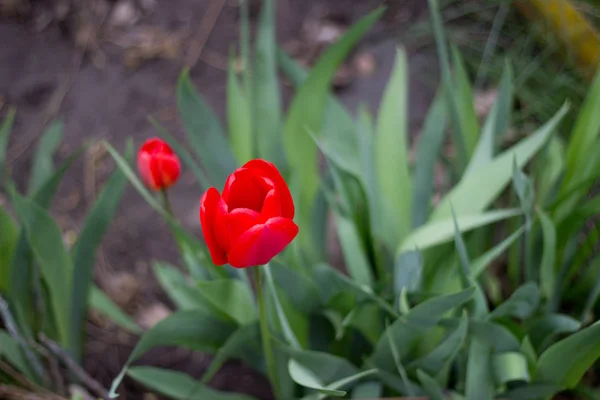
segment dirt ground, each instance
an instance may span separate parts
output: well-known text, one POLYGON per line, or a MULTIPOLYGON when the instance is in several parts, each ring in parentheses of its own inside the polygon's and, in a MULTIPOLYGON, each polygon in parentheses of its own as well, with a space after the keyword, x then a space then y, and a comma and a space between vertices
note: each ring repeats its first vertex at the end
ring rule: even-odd
MULTIPOLYGON (((132 137, 136 146, 155 133, 147 118, 151 114, 179 139, 184 135, 175 108, 175 82, 194 42, 181 37, 201 38, 210 33, 199 60, 191 70, 191 76, 201 93, 223 118, 225 109, 226 54, 238 35, 239 8, 234 1, 208 0, 117 0, 110 13, 101 19, 102 35, 93 24, 85 25, 85 18, 62 19, 56 5, 70 2, 31 1, 33 16, 16 18, 6 15, 7 0, 0 2, 0 54, 0 117, 10 105, 17 107, 17 117, 8 153, 14 178, 24 188, 32 153, 42 128, 49 118, 57 116, 65 122, 64 143, 59 151, 58 162, 83 143, 107 139, 119 150, 123 150, 125 139, 132 137), (140 42, 147 47, 140 53, 140 42), (88 50, 83 57, 82 47, 88 50)), ((151 325, 173 308, 152 277, 151 261, 155 259, 177 262, 177 253, 166 227, 133 189, 129 188, 124 195, 118 215, 104 241, 97 265, 96 280, 106 291, 142 324, 151 325)), ((389 11, 363 43, 338 79, 337 91, 343 102, 353 111, 362 102, 375 111, 392 66, 399 35, 404 27, 424 16, 426 2, 391 0, 389 11)), ((339 32, 382 2, 374 0, 277 0, 277 33, 279 43, 301 58, 322 48, 329 32, 339 32)), ((75 232, 114 165, 101 146, 93 144, 87 153, 68 173, 54 203, 53 211, 65 229, 75 232)), ((92 316, 88 325, 88 339, 84 368, 105 386, 117 375, 137 339, 92 316)), ((410 54, 411 130, 417 132, 434 91, 437 78, 437 62, 431 48, 410 54)), ((267 381, 239 363, 229 362, 210 384, 221 390, 248 393, 259 399, 271 399, 267 381)), ((173 206, 176 214, 190 230, 199 234, 198 203, 201 193, 190 173, 185 173, 172 192, 173 206)), ((159 349, 146 355, 139 363, 186 371, 197 378, 211 359, 207 356, 182 350, 168 352, 159 349)), ((126 379, 120 391, 123 400, 146 398, 143 388, 126 379)), ((251 18, 255 23, 259 1, 251 1, 251 18)))

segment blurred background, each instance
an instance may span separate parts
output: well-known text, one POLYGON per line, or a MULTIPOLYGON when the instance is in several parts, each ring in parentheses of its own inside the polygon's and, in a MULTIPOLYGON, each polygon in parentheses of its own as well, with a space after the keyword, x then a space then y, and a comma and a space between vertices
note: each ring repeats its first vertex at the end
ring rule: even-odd
MULTIPOLYGON (((114 166, 99 140, 107 139, 119 150, 130 136, 138 146, 155 132, 147 117, 152 116, 179 139, 184 133, 177 115, 175 89, 178 75, 185 66, 205 100, 224 118, 228 54, 239 38, 240 0, 0 0, 0 119, 12 105, 18 111, 7 157, 17 183, 24 186, 35 143, 48 124, 57 118, 64 122, 65 136, 57 155, 63 158, 84 143, 90 144, 85 154, 67 174, 52 209, 66 233, 65 241, 75 237, 83 218, 114 166)), ((515 137, 526 131, 528 124, 547 120, 567 97, 577 106, 581 102, 600 53, 595 27, 600 13, 595 0, 567 2, 577 13, 542 7, 559 1, 499 0, 440 0, 449 39, 462 50, 475 86, 475 101, 480 118, 486 115, 496 95, 495 88, 506 57, 514 64, 516 95, 514 130, 515 137)), ((362 104, 375 111, 393 65, 396 46, 405 46, 410 57, 410 128, 414 138, 418 135, 440 78, 426 0, 277 0, 277 43, 303 65, 309 68, 319 55, 359 18, 383 3, 388 6, 385 17, 371 30, 336 75, 333 90, 353 113, 362 104)), ((149 270, 150 259, 174 260, 178 255, 166 226, 130 187, 97 259, 96 281, 145 328, 153 325, 169 313, 170 301, 161 293, 149 270)), ((85 369, 107 386, 124 362, 136 339, 109 326, 99 316, 89 323, 85 369)), ((188 228, 199 234, 198 202, 202 193, 189 171, 185 171, 180 182, 171 192, 175 212, 188 228)), ((233 388, 264 398, 267 384, 239 364, 231 363, 213 379, 212 385, 225 390, 233 388)), ((165 352, 158 350, 145 355, 156 366, 183 370, 197 377, 208 363, 204 356, 181 350, 165 352)), ((257 21, 261 0, 248 0, 252 30, 257 21)), ((130 398, 141 398, 136 386, 127 381, 130 398)), ((283 80, 284 98, 288 99, 292 88, 283 80)), ((334 256, 338 251, 334 240, 329 248, 334 256)))

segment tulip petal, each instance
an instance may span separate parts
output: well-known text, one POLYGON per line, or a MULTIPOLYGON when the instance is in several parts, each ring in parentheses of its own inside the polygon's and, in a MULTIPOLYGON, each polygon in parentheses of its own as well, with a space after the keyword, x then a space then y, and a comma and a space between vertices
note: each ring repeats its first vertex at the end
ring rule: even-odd
POLYGON ((298 232, 298 227, 291 219, 279 217, 268 219, 265 224, 255 225, 239 237, 233 244, 229 256, 229 264, 237 268, 242 268, 259 265, 263 265, 267 263, 275 256, 279 253, 294 239, 298 232))
POLYGON ((227 253, 230 247, 231 243, 231 237, 230 232, 228 228, 228 218, 229 214, 227 210, 227 205, 221 196, 215 208, 215 213, 213 219, 213 230, 214 236, 218 244, 225 253, 227 253))
POLYGON ((158 190, 160 188, 153 176, 150 166, 151 160, 152 159, 149 153, 140 151, 138 154, 137 163, 138 161, 138 169, 141 177, 145 184, 150 188, 154 190, 158 190))
POLYGON ((280 197, 278 193, 275 189, 272 189, 267 195, 264 200, 260 215, 261 217, 261 221, 265 221, 271 218, 278 217, 282 216, 280 197))
POLYGON ((157 170, 154 176, 159 177, 157 181, 161 180, 159 184, 162 188, 166 188, 172 185, 176 181, 179 176, 180 172, 180 164, 177 158, 171 155, 167 154, 156 154, 153 159, 157 161, 155 161, 157 170))
POLYGON ((260 214, 256 211, 244 208, 237 208, 228 214, 228 225, 231 242, 233 243, 243 234, 255 225, 256 225, 259 218, 260 214))
POLYGON ((268 191, 273 187, 261 177, 256 175, 256 172, 245 168, 240 168, 233 173, 228 179, 223 192, 223 198, 227 204, 230 212, 237 208, 245 208, 260 212, 265 197, 268 191))
POLYGON ((214 231, 215 225, 215 217, 219 201, 221 197, 218 191, 214 188, 209 188, 202 197, 200 203, 200 217, 203 234, 212 259, 213 263, 217 265, 222 265, 227 263, 227 256, 224 250, 219 245, 215 237, 214 231))
POLYGON ((290 219, 294 217, 295 210, 292 196, 287 184, 278 170, 275 165, 262 159, 255 159, 247 162, 242 168, 260 171, 260 175, 264 176, 272 181, 280 197, 282 212, 283 217, 290 218, 290 219))

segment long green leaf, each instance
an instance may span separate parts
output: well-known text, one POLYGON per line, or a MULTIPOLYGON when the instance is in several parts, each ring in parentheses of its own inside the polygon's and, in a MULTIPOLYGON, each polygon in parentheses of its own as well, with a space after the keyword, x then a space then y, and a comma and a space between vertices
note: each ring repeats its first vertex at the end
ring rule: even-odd
POLYGON ((250 287, 242 281, 237 279, 220 279, 209 281, 199 281, 196 284, 200 290, 199 293, 210 303, 217 309, 229 316, 240 325, 247 325, 257 320, 257 313, 250 287))
POLYGON ((455 70, 456 92, 455 96, 456 100, 458 114, 467 157, 471 157, 476 149, 479 136, 479 124, 475 108, 475 104, 472 90, 468 75, 466 71, 464 63, 459 51, 455 46, 452 46, 452 62, 455 70))
POLYGON ((512 317, 524 320, 529 318, 532 314, 536 312, 540 302, 540 292, 537 284, 533 282, 530 282, 518 288, 512 295, 489 314, 488 319, 496 319, 506 317, 512 317))
POLYGON ((4 176, 4 171, 6 158, 6 154, 9 140, 13 125, 15 116, 15 109, 11 108, 8 113, 5 117, 0 126, 0 184, 3 184, 4 176))
POLYGON ((228 136, 232 151, 239 165, 241 165, 253 158, 255 151, 255 146, 253 140, 251 107, 249 93, 245 93, 240 84, 236 75, 235 68, 235 55, 232 51, 229 62, 227 88, 227 104, 228 136))
POLYGON ((283 130, 283 144, 290 167, 302 190, 298 199, 301 218, 307 219, 318 187, 317 149, 314 142, 307 133, 307 129, 312 132, 319 132, 324 118, 324 112, 328 96, 329 86, 337 68, 350 50, 383 13, 383 9, 378 9, 362 19, 356 24, 335 44, 326 51, 298 91, 292 102, 283 130))
MULTIPOLYGON (((71 253, 73 269, 71 288, 71 301, 72 307, 70 316, 68 349, 76 360, 80 360, 81 354, 85 320, 87 313, 89 293, 93 277, 93 270, 97 248, 100 244, 105 233, 114 218, 127 182, 126 178, 120 169, 116 169, 105 185, 98 199, 86 219, 81 233, 71 253)), ((133 155, 133 147, 129 146, 126 157, 130 160, 133 155)))
POLYGON ((236 168, 236 162, 228 143, 223 129, 217 116, 207 103, 203 100, 194 87, 189 75, 189 71, 184 70, 179 79, 177 89, 177 102, 179 110, 191 147, 202 162, 212 185, 219 187, 224 184, 227 177, 236 168))
POLYGON ((258 144, 258 155, 263 158, 274 162, 281 170, 285 170, 285 160, 282 139, 280 132, 282 124, 282 111, 280 90, 277 75, 277 50, 275 34, 275 6, 273 0, 265 0, 262 7, 256 41, 255 56, 254 83, 254 113, 255 117, 254 122, 256 137, 258 144))
POLYGON ((48 287, 53 315, 58 331, 60 344, 68 345, 69 318, 70 302, 69 296, 71 288, 71 273, 72 269, 71 260, 63 244, 61 231, 57 224, 45 210, 34 202, 23 197, 13 191, 11 195, 13 203, 27 236, 28 241, 35 256, 36 261, 40 266, 41 273, 48 287))
POLYGON ((504 134, 510 121, 510 115, 512 104, 513 82, 511 65, 507 63, 504 70, 500 84, 498 95, 483 127, 482 133, 474 153, 468 165, 465 176, 472 174, 493 160, 495 155, 497 138, 502 134, 504 134))
POLYGON ((182 400, 257 400, 253 397, 243 394, 219 392, 200 383, 185 373, 152 367, 133 367, 128 370, 127 375, 151 389, 173 399, 182 400))
POLYGON ((126 314, 100 289, 96 286, 92 284, 89 294, 89 306, 99 313, 105 316, 125 330, 135 334, 142 334, 143 330, 126 314))
POLYGON ((179 310, 187 310, 200 308, 206 311, 210 310, 210 304, 207 303, 201 292, 200 288, 196 287, 187 279, 185 275, 176 268, 166 263, 160 262, 153 262, 153 269, 157 280, 163 289, 179 310))
POLYGON ((467 363, 465 390, 465 400, 471 400, 492 399, 494 392, 494 383, 490 364, 491 362, 491 351, 490 347, 475 340, 472 340, 469 349, 467 363))
POLYGON ((430 400, 444 400, 444 395, 440 387, 438 382, 430 376, 421 370, 417 370, 417 375, 422 385, 430 400))
POLYGON ((121 372, 113 381, 110 391, 110 397, 115 398, 117 389, 130 365, 141 356, 152 348, 158 346, 172 346, 176 345, 199 351, 212 352, 217 351, 235 329, 235 325, 227 323, 201 310, 197 309, 177 312, 159 322, 150 330, 144 334, 130 355, 121 372))
POLYGON ((373 283, 373 277, 370 264, 356 226, 347 218, 337 213, 336 216, 336 223, 339 239, 350 276, 359 284, 372 287, 373 283))
POLYGON ((550 218, 545 212, 538 208, 536 210, 539 218, 543 236, 544 243, 541 263, 540 268, 540 282, 542 293, 546 299, 552 299, 554 291, 556 287, 555 281, 556 281, 555 259, 556 255, 556 230, 552 220, 550 218))
POLYGON ((11 265, 18 241, 19 235, 19 230, 11 216, 6 211, 4 207, 0 206, 0 275, 0 292, 5 293, 8 291, 11 265))
MULTIPOLYGON (((450 241, 454 238, 455 230, 454 221, 451 217, 430 222, 418 229, 412 232, 403 242, 398 250, 399 254, 406 251, 410 251, 415 249, 424 250, 430 247, 450 241)), ((467 215, 459 216, 455 219, 460 227, 460 231, 464 232, 496 222, 516 216, 520 215, 521 211, 517 209, 507 209, 503 210, 491 211, 476 215, 467 215)))
POLYGON ((535 374, 534 381, 557 384, 565 388, 572 388, 577 385, 585 373, 594 363, 600 356, 600 323, 596 323, 556 343, 547 349, 539 358, 535 374))
POLYGON ((493 160, 477 169, 471 174, 465 176, 441 201, 433 212, 431 219, 437 220, 449 217, 451 213, 451 205, 458 217, 483 211, 492 203, 512 179, 513 164, 516 159, 517 167, 522 168, 536 153, 542 147, 566 113, 569 107, 565 104, 555 115, 555 116, 536 132, 526 139, 515 145, 498 156, 493 160))
POLYGON ((404 50, 398 50, 395 67, 384 94, 377 121, 377 134, 374 141, 374 150, 376 165, 376 177, 378 185, 378 192, 379 206, 384 217, 380 221, 383 238, 391 249, 395 247, 410 230, 412 204, 412 179, 409 169, 408 146, 408 120, 407 116, 408 102, 408 75, 407 56, 404 50))
POLYGON ((33 159, 28 185, 28 194, 32 194, 36 192, 43 183, 51 176, 54 169, 53 157, 61 142, 63 136, 64 128, 62 121, 56 120, 43 132, 36 149, 33 159))
POLYGON ((517 230, 494 247, 483 254, 478 258, 471 263, 472 275, 476 278, 480 276, 490 264, 493 261, 497 258, 503 253, 514 243, 519 239, 525 230, 525 226, 523 226, 517 230))
POLYGON ((424 122, 424 126, 416 150, 416 159, 419 160, 415 165, 414 172, 414 181, 412 223, 412 228, 414 229, 419 227, 427 221, 431 208, 435 177, 434 172, 436 161, 442 146, 446 124, 447 105, 443 92, 438 92, 424 122))

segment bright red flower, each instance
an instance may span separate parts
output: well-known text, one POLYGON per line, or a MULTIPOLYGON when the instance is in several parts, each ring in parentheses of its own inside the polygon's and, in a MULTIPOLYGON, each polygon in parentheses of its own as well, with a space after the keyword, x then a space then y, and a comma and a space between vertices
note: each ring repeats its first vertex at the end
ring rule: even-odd
POLYGON ((213 262, 217 265, 228 263, 234 267, 241 268, 266 264, 292 241, 298 233, 298 227, 293 221, 295 209, 290 191, 282 176, 274 165, 261 159, 256 159, 248 162, 229 176, 221 195, 216 188, 211 188, 202 196, 200 204, 200 217, 203 233, 213 262))
POLYGON ((169 145, 161 139, 155 138, 151 138, 143 144, 138 153, 137 159, 139 172, 144 183, 153 190, 158 190, 165 189, 175 183, 180 174, 180 163, 178 158, 169 145))

